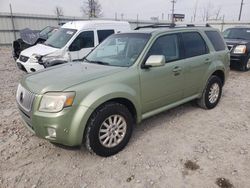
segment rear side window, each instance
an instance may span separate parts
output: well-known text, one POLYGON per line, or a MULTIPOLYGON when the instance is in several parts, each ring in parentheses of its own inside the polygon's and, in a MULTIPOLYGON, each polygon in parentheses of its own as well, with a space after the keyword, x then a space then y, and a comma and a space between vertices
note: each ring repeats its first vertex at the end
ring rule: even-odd
POLYGON ((182 33, 183 43, 185 50, 185 57, 187 58, 201 55, 206 54, 208 53, 208 49, 205 42, 201 36, 198 32, 188 32, 186 33, 182 33))
POLYGON ((178 36, 174 34, 172 35, 167 35, 159 37, 152 46, 149 52, 147 57, 149 57, 151 55, 164 55, 166 59, 166 62, 172 61, 180 59, 179 48, 178 36))
POLYGON ((222 38, 218 32, 216 31, 205 31, 205 32, 207 36, 211 42, 213 46, 216 51, 221 51, 226 49, 224 42, 222 38))
POLYGON ((105 39, 112 34, 114 34, 114 30, 97 30, 97 32, 99 43, 100 43, 105 39))

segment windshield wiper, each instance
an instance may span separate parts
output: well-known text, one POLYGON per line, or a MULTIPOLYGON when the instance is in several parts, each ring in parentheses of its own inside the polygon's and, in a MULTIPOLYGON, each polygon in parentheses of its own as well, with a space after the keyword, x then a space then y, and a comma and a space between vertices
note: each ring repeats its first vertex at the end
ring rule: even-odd
POLYGON ((87 61, 89 63, 91 63, 103 65, 111 65, 109 63, 100 61, 93 61, 89 60, 85 57, 86 58, 81 59, 87 61))
POLYGON ((45 43, 43 43, 44 45, 49 46, 55 48, 53 45, 45 43))

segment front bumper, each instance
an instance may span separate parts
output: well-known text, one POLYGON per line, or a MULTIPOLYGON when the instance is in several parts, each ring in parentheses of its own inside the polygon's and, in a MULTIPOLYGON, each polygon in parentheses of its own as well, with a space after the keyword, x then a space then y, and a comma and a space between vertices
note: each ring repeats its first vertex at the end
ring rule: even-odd
POLYGON ((248 56, 245 54, 238 54, 240 55, 236 54, 230 54, 230 66, 234 68, 240 68, 245 65, 245 64, 248 60, 248 56))
POLYGON ((73 106, 64 109, 60 112, 56 113, 47 113, 36 111, 28 115, 19 107, 19 111, 25 123, 26 127, 31 131, 37 135, 38 137, 43 138, 52 142, 53 142, 68 146, 77 146, 82 144, 83 136, 86 124, 92 112, 92 110, 86 107, 82 106, 73 106), (56 137, 52 137, 49 135, 48 128, 53 128, 56 132, 56 137))
POLYGON ((30 60, 30 59, 25 62, 23 62, 18 59, 17 58, 16 62, 19 69, 29 73, 44 69, 44 66, 40 64, 35 62, 35 63, 30 60))

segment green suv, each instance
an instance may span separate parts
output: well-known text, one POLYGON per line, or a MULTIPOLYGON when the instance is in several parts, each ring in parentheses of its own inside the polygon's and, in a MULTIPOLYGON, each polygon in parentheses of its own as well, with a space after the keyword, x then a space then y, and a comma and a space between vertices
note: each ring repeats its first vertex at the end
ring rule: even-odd
POLYGON ((70 146, 80 145, 84 142, 89 150, 101 156, 109 156, 115 154, 123 149, 130 139, 134 126, 144 119, 192 100, 196 100, 202 108, 211 109, 215 107, 220 100, 222 88, 229 73, 230 55, 225 43, 218 31, 209 27, 173 27, 175 28, 148 29, 112 35, 103 42, 80 62, 74 62, 62 65, 28 75, 23 78, 18 86, 16 98, 19 110, 27 127, 38 136, 52 142, 70 146))

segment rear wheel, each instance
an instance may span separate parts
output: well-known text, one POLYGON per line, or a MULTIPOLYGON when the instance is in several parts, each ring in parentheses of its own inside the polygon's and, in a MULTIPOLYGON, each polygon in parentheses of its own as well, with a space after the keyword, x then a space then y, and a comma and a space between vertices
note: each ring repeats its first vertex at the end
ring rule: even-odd
POLYGON ((221 97, 222 89, 222 82, 220 78, 218 76, 212 75, 209 79, 206 86, 205 90, 204 90, 201 98, 199 99, 198 100, 198 105, 203 108, 206 109, 211 109, 215 107, 218 103, 221 97))
POLYGON ((133 118, 131 114, 128 109, 124 105, 117 103, 107 103, 102 106, 95 111, 92 115, 89 121, 87 126, 86 139, 86 146, 89 151, 94 153, 98 155, 107 157, 115 154, 122 150, 127 144, 131 136, 133 127, 133 118))

